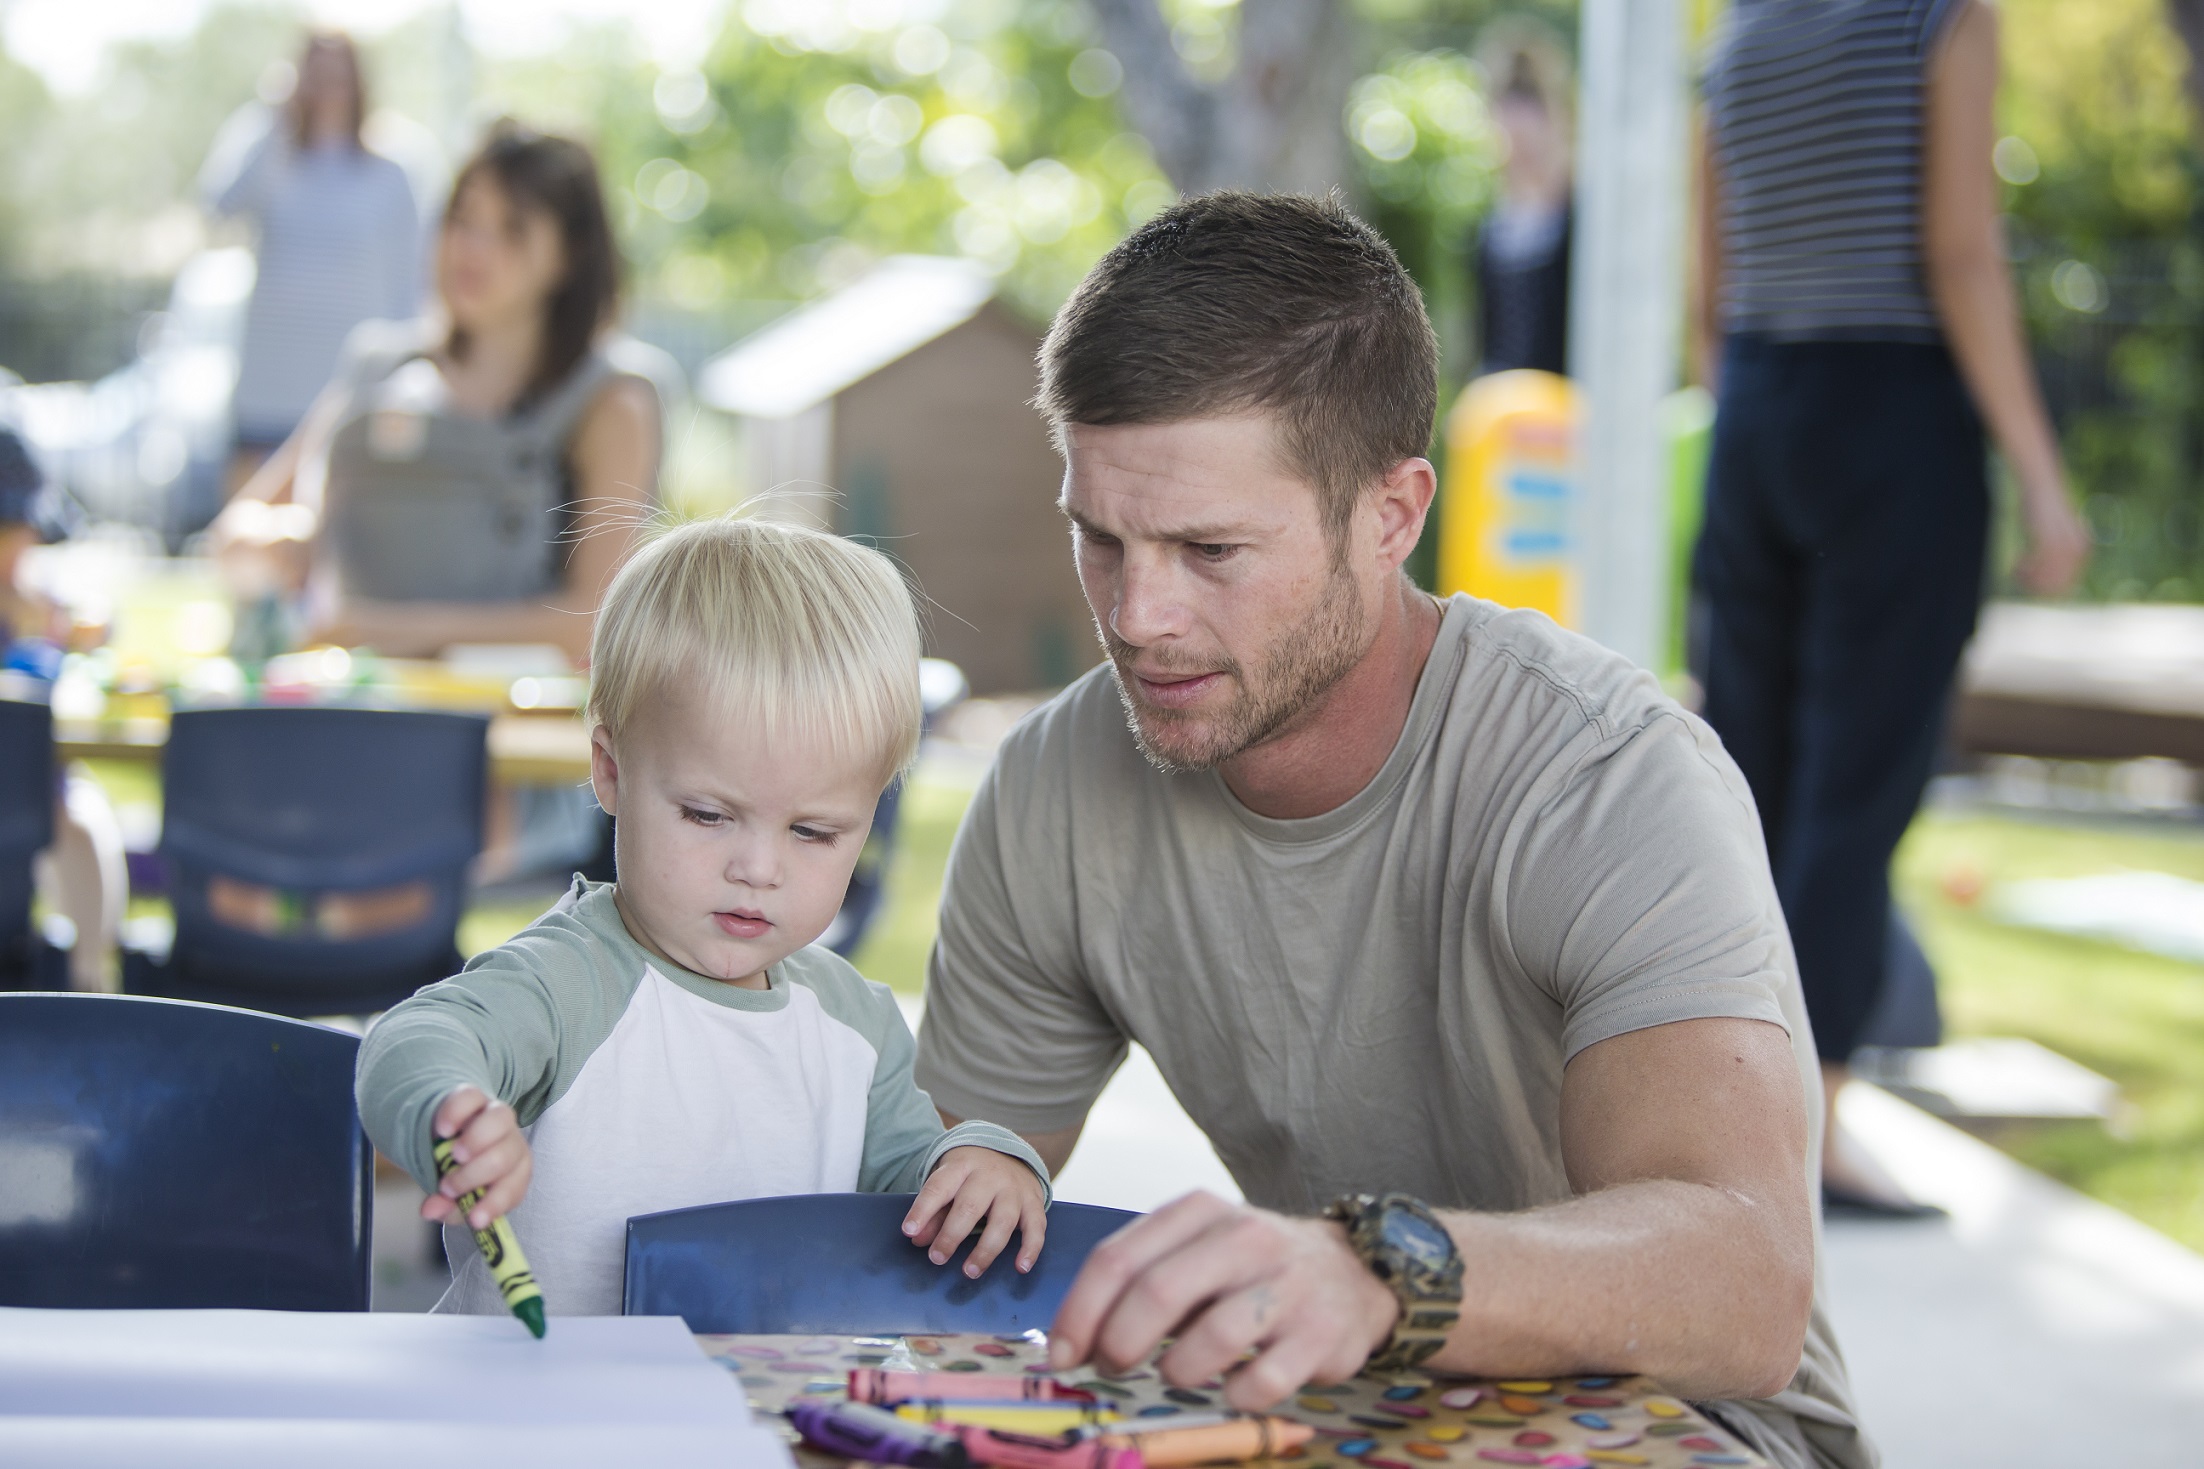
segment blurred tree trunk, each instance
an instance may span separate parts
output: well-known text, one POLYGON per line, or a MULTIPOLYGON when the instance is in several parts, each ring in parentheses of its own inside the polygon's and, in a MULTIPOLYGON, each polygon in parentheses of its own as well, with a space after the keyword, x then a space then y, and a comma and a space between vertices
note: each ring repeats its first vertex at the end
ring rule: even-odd
POLYGON ((1221 188, 1317 193, 1346 183, 1347 162, 1342 113, 1355 62, 1351 23, 1340 0, 1255 0, 1239 9, 1236 65, 1230 75, 1214 85, 1194 78, 1173 44, 1171 28, 1154 0, 1089 0, 1109 45, 1124 67, 1123 99, 1128 118, 1147 140, 1169 180, 1185 195, 1221 188))

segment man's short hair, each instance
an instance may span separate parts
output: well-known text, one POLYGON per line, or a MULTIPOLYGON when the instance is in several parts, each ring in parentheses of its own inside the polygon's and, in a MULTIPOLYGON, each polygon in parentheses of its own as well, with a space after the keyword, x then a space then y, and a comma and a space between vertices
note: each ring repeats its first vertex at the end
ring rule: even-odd
POLYGON ((1098 263, 1058 313, 1041 350, 1037 405, 1061 441, 1065 426, 1171 422, 1256 410, 1276 415, 1288 467, 1315 487, 1328 531, 1341 537, 1363 492, 1400 462, 1428 451, 1437 408, 1437 343, 1420 293, 1385 239, 1334 200, 1225 191, 1182 200, 1133 232, 1098 263))
POLYGON ((712 708, 839 759, 878 765, 883 786, 912 761, 922 724, 918 672, 922 640, 913 596, 888 557, 839 536, 798 526, 730 515, 676 524, 650 538, 615 574, 596 618, 591 647, 590 717, 615 737, 645 703, 677 687, 698 691, 712 708))

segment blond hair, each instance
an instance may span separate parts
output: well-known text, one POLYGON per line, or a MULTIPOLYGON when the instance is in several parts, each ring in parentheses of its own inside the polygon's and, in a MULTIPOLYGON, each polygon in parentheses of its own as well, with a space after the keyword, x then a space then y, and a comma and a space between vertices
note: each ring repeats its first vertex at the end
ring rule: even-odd
POLYGON ((728 514, 676 524, 647 540, 614 575, 596 619, 591 646, 590 718, 615 738, 643 703, 676 686, 694 688, 716 709, 758 720, 769 730, 842 759, 878 764, 884 785, 915 756, 922 717, 917 673, 922 641, 913 597, 893 563, 879 553, 831 533, 728 514))

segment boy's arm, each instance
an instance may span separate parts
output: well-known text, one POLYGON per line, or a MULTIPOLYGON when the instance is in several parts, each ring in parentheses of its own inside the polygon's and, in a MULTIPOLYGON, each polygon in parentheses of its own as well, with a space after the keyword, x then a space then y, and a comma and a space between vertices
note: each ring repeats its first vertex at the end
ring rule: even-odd
POLYGON ((913 1076, 915 1042, 890 993, 882 986, 868 986, 871 992, 866 1029, 878 1055, 868 1102, 867 1130, 858 1186, 864 1192, 910 1192, 918 1190, 943 1156, 956 1147, 978 1145, 1017 1159, 1033 1171, 1041 1186, 1045 1203, 1051 1196, 1048 1169, 1038 1154, 1018 1135, 994 1123, 970 1121, 945 1129, 928 1095, 918 1087, 913 1076))
POLYGON ((493 951, 453 978, 427 988, 393 1009, 369 1033, 360 1052, 355 1093, 362 1122, 372 1141, 430 1193, 437 1183, 431 1124, 439 1104, 461 1086, 474 1086, 491 1098, 512 1104, 522 1125, 530 1124, 548 1103, 560 1051, 560 1020, 544 979, 503 951, 493 951))

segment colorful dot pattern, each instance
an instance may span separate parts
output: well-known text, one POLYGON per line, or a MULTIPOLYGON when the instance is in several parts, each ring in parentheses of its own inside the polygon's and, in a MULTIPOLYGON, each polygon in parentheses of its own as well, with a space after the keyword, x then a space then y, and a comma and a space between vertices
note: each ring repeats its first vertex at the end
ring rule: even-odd
MULTIPOLYGON (((1311 1388, 1272 1411, 1314 1426, 1317 1438, 1291 1456, 1291 1469, 1481 1469, 1493 1463, 1553 1469, 1637 1466, 1643 1469, 1766 1469, 1766 1461, 1687 1403, 1666 1394, 1647 1378, 1609 1376, 1476 1382, 1411 1373, 1311 1388)), ((755 1410, 777 1414, 798 1397, 836 1399, 851 1367, 1009 1374, 1045 1372, 1046 1338, 1036 1331, 1016 1338, 963 1335, 846 1338, 699 1335, 706 1353, 739 1375, 755 1410)), ((1221 1380, 1174 1388, 1150 1366, 1109 1377, 1082 1368, 1058 1375, 1066 1384, 1091 1392, 1130 1418, 1163 1427, 1175 1413, 1213 1411, 1221 1402, 1221 1380)), ((840 1463, 798 1448, 799 1464, 814 1469, 840 1463)))

